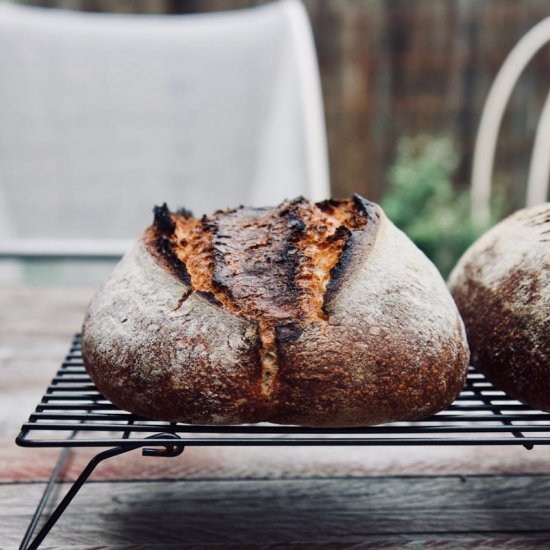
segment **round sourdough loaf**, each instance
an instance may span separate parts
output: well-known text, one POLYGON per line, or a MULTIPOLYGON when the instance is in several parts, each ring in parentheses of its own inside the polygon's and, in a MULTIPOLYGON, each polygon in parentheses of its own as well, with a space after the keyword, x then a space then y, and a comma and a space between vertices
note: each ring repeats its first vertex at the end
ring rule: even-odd
POLYGON ((263 421, 321 427, 362 426, 398 420, 418 419, 433 414, 451 403, 463 387, 469 355, 462 322, 454 303, 436 268, 386 217, 380 207, 355 195, 352 199, 314 204, 300 197, 273 208, 237 208, 196 219, 187 211, 170 212, 166 206, 156 208, 154 221, 91 302, 83 325, 82 346, 83 361, 98 389, 119 407, 148 417, 192 423, 251 423, 263 421))
POLYGON ((472 350, 472 363, 496 386, 510 395, 536 408, 550 410, 550 202, 519 211, 498 224, 479 239, 465 252, 449 278, 449 285, 465 323, 469 342, 472 350))

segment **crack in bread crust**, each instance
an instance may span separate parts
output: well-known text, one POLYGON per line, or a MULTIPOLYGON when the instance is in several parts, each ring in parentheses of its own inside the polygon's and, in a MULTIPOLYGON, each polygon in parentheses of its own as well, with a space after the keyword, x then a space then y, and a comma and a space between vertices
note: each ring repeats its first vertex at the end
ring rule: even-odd
POLYGON ((214 266, 211 280, 214 286, 227 294, 243 316, 258 320, 262 347, 261 353, 262 371, 262 391, 267 397, 273 392, 277 377, 278 365, 275 349, 275 325, 289 322, 300 315, 300 301, 301 289, 296 280, 302 255, 292 242, 306 229, 299 217, 290 209, 284 212, 275 212, 271 209, 260 209, 240 208, 224 215, 220 213, 209 222, 212 235, 214 266))
POLYGON ((261 344, 258 351, 262 365, 262 392, 268 399, 276 387, 279 368, 277 340, 287 326, 295 333, 308 323, 322 323, 327 321, 328 315, 325 306, 327 295, 335 292, 335 282, 346 269, 345 255, 355 232, 363 230, 369 223, 378 222, 376 206, 355 195, 352 200, 332 200, 314 204, 301 197, 272 208, 240 208, 216 212, 199 220, 186 210, 171 213, 165 205, 155 208, 155 221, 149 232, 153 250, 191 290, 216 305, 257 323, 261 344))

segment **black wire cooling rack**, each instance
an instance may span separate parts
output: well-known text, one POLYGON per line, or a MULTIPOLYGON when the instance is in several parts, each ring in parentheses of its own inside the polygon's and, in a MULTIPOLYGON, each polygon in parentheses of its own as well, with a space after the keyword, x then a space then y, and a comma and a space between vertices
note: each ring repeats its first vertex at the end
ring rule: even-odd
POLYGON ((509 445, 520 444, 529 448, 536 444, 550 444, 550 414, 535 410, 512 399, 492 386, 482 374, 470 369, 464 390, 448 409, 422 421, 395 423, 363 428, 326 429, 264 424, 231 426, 203 426, 150 420, 121 410, 103 397, 92 383, 83 365, 80 350, 80 337, 76 334, 69 353, 29 420, 24 424, 16 442, 25 447, 98 447, 114 446, 127 448, 145 445, 152 447, 178 446, 335 445, 509 445))
POLYGON ((120 410, 97 391, 83 366, 80 348, 80 337, 77 333, 72 343, 69 353, 28 421, 24 423, 16 441, 18 445, 25 447, 65 447, 55 468, 20 548, 37 548, 98 464, 105 459, 140 448, 145 456, 159 456, 172 457, 181 454, 186 446, 310 446, 359 445, 363 446, 444 445, 522 445, 529 450, 536 444, 550 445, 550 414, 535 410, 514 400, 492 386, 482 374, 470 369, 465 388, 449 408, 425 420, 387 424, 363 428, 327 429, 263 424, 231 426, 207 426, 155 421, 120 410), (92 459, 34 539, 30 542, 70 447, 110 447, 92 459))

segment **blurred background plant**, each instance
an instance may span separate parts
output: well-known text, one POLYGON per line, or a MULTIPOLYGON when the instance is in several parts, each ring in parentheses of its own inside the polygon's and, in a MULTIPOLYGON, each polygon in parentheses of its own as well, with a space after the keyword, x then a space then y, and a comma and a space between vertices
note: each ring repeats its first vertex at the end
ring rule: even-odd
POLYGON ((492 221, 486 226, 477 226, 472 222, 470 214, 470 193, 454 186, 453 177, 458 166, 460 155, 458 148, 449 136, 420 135, 413 137, 404 137, 399 141, 396 159, 388 174, 389 187, 381 203, 386 213, 399 228, 403 230, 436 265, 444 277, 448 275, 466 248, 482 233, 500 218, 501 206, 500 195, 497 191, 492 210, 492 221))

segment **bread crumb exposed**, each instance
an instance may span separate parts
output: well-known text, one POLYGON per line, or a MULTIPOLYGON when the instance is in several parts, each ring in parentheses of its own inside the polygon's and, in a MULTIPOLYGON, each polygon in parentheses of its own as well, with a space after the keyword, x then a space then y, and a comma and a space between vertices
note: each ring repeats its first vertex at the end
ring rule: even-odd
POLYGON ((258 323, 261 342, 262 392, 267 397, 274 391, 279 370, 277 354, 275 330, 278 325, 324 321, 327 316, 323 309, 324 297, 331 278, 331 273, 341 257, 343 248, 352 232, 367 225, 366 217, 352 200, 328 201, 315 205, 302 197, 270 209, 246 208, 217 212, 200 220, 192 217, 189 212, 169 214, 175 230, 169 235, 164 234, 170 241, 172 251, 187 270, 193 291, 207 293, 225 309, 258 323))

